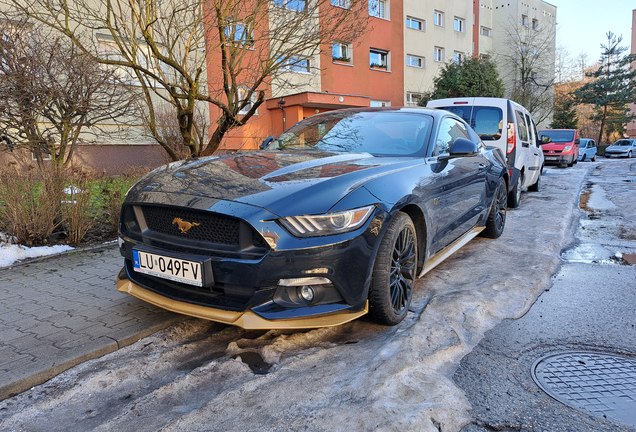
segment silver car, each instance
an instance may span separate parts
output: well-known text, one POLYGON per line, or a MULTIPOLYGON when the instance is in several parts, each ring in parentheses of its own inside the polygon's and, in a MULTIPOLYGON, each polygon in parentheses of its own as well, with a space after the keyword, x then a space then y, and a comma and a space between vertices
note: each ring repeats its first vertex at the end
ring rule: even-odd
POLYGON ((636 156, 636 139, 619 139, 605 149, 605 157, 609 158, 614 156, 619 157, 624 157, 631 158, 632 156, 636 156))

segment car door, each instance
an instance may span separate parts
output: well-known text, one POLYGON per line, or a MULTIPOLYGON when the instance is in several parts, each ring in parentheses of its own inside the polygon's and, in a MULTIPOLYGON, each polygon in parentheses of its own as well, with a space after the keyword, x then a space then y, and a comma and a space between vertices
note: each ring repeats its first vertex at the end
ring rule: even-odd
POLYGON ((529 163, 531 163, 531 159, 529 156, 530 152, 530 130, 527 124, 523 113, 516 107, 514 110, 515 121, 517 129, 517 158, 521 164, 515 164, 521 169, 526 166, 523 180, 522 189, 531 184, 528 177, 532 177, 528 172, 527 168, 529 163))
POLYGON ((465 124, 452 117, 444 117, 440 121, 436 136, 433 141, 434 147, 429 163, 431 164, 432 178, 429 184, 422 192, 422 198, 429 203, 429 208, 432 219, 431 223, 433 228, 431 244, 434 254, 451 243, 474 226, 480 213, 482 197, 484 193, 486 170, 490 163, 481 153, 473 156, 449 158, 450 147, 457 138, 471 139, 465 124))
POLYGON ((543 164, 543 159, 544 159, 542 150, 539 145, 538 134, 536 126, 533 120, 528 114, 524 114, 529 126, 530 143, 527 162, 528 178, 526 184, 531 185, 535 184, 538 178, 541 174, 541 168, 543 164))

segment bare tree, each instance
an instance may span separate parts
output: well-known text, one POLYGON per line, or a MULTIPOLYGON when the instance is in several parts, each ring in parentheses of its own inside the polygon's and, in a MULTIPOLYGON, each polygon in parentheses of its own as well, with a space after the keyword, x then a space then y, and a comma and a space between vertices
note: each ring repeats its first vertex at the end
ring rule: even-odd
POLYGON ((273 92, 282 85, 289 89, 302 84, 290 71, 307 70, 306 79, 319 68, 315 63, 319 53, 330 50, 330 44, 337 41, 351 43, 366 31, 368 17, 367 0, 337 0, 338 6, 331 6, 331 0, 61 0, 1 0, 12 5, 14 11, 44 24, 65 35, 85 53, 100 62, 120 69, 121 79, 133 82, 141 91, 147 110, 145 123, 154 138, 174 161, 180 157, 158 132, 156 101, 163 101, 173 106, 183 144, 193 157, 215 152, 227 131, 244 125, 264 101, 271 87, 273 92), (199 143, 194 137, 197 126, 195 113, 198 100, 213 105, 221 113, 207 143, 199 143))
POLYGON ((540 123, 549 118, 553 111, 553 102, 555 78, 555 32, 548 22, 543 23, 541 28, 533 28, 529 25, 519 25, 515 20, 506 26, 504 39, 507 49, 498 55, 498 61, 502 68, 501 74, 504 80, 508 97, 526 107, 533 116, 536 122, 540 123))
POLYGON ((107 133, 117 132, 112 126, 132 117, 134 106, 128 93, 119 86, 113 85, 113 72, 105 69, 59 34, 50 35, 50 30, 36 27, 25 21, 18 22, 5 20, 0 26, 0 76, 0 133, 3 137, 3 148, 10 150, 21 147, 28 149, 36 157, 38 164, 42 168, 44 158, 50 158, 54 166, 63 167, 70 163, 77 145, 95 140, 95 134, 99 134, 102 140, 107 133))

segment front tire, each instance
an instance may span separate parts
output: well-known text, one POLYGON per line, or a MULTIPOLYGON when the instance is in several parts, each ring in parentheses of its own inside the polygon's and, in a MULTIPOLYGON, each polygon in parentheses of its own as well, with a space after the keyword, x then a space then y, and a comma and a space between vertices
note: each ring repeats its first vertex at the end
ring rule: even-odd
POLYGON ((520 174, 516 183, 513 187, 508 194, 507 202, 509 208, 518 208, 520 204, 521 192, 523 178, 523 174, 520 174))
POLYGON ((596 160, 596 155, 594 155, 591 159, 592 162, 595 162, 596 160))
POLYGON ((539 175, 536 182, 528 187, 528 191, 534 192, 538 192, 540 189, 540 185, 541 175, 539 175))
POLYGON ((412 298, 412 292, 416 276, 417 262, 417 239, 414 224, 407 214, 399 212, 391 222, 381 241, 374 265, 373 274, 369 294, 369 313, 372 319, 381 324, 393 326, 399 323, 406 317, 412 298))
POLYGON ((482 236, 494 239, 499 238, 503 232, 505 225, 506 218, 507 200, 506 185, 504 180, 502 177, 499 181, 493 202, 486 223, 486 228, 482 232, 482 236))
POLYGON ((632 158, 632 152, 630 152, 632 151, 628 152, 628 157, 627 155, 628 160, 630 158, 632 158))

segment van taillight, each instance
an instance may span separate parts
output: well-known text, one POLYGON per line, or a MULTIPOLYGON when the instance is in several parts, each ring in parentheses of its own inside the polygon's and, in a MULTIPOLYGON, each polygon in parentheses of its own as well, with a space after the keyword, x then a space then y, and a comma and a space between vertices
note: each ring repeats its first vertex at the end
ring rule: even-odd
POLYGON ((516 142, 514 123, 509 122, 507 128, 508 133, 507 148, 507 153, 509 154, 514 150, 516 142))

